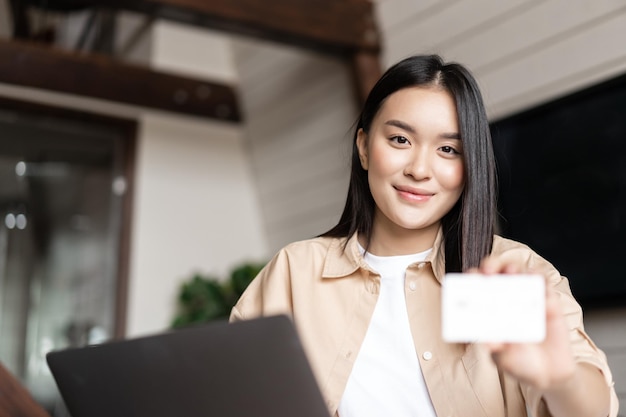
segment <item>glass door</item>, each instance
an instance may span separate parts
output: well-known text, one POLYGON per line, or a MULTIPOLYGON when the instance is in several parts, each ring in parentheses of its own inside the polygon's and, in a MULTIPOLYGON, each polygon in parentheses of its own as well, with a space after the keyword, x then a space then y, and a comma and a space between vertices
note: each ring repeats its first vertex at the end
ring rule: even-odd
POLYGON ((45 361, 45 354, 51 350, 102 342, 120 334, 119 323, 124 300, 119 300, 125 286, 123 249, 129 214, 128 195, 134 123, 120 122, 66 112, 33 111, 15 106, 0 107, 0 362, 23 382, 37 401, 53 415, 65 415, 56 387, 45 361))

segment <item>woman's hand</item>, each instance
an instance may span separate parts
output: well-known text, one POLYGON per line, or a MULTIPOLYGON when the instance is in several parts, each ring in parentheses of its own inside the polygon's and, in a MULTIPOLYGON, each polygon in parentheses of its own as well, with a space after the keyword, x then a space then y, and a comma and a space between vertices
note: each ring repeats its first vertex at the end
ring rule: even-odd
MULTIPOLYGON (((543 397, 552 415, 572 417, 579 416, 607 416, 609 411, 609 389, 598 369, 586 364, 576 363, 570 344, 569 333, 557 292, 546 282, 546 337, 542 343, 493 343, 485 344, 498 368, 520 381, 534 387, 543 393, 543 397)), ((467 272, 476 272, 486 274, 502 274, 533 273, 522 266, 494 257, 487 257, 481 263, 480 267, 467 272)))
MULTIPOLYGON (((546 336, 543 342, 530 344, 522 343, 491 343, 486 345, 499 368, 519 380, 543 390, 559 386, 568 382, 574 374, 576 365, 570 346, 567 325, 556 293, 550 285, 546 285, 546 336)), ((488 274, 499 274, 532 273, 532 271, 524 270, 522 266, 508 263, 493 257, 489 257, 484 259, 479 268, 473 272, 488 274)))

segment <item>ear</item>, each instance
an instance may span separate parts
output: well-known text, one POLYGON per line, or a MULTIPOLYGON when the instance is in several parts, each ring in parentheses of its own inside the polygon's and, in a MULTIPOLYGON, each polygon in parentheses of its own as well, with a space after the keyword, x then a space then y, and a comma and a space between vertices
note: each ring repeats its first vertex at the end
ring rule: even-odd
POLYGON ((361 165, 364 170, 368 170, 368 151, 367 147, 368 143, 368 139, 367 135, 361 127, 357 133, 356 144, 358 149, 361 165))

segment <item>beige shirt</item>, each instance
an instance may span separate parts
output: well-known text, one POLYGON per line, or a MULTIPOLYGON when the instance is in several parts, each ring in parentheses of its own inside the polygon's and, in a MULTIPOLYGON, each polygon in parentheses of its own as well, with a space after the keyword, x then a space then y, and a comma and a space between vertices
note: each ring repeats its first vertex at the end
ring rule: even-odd
MULTIPOLYGON (((250 285, 232 311, 231 320, 241 320, 276 314, 288 314, 294 321, 331 414, 335 414, 356 357, 367 330, 379 293, 380 277, 368 267, 359 253, 356 235, 348 240, 345 252, 343 248, 346 239, 320 238, 292 243, 281 250, 250 285)), ((441 417, 497 417, 527 417, 526 406, 536 417, 550 416, 539 393, 531 387, 522 385, 498 372, 488 353, 476 345, 444 343, 441 334, 441 281, 445 272, 444 253, 441 249, 442 237, 440 233, 427 260, 409 266, 406 273, 405 288, 406 302, 415 349, 437 415, 441 417)), ((545 275, 559 294, 570 330, 571 343, 576 359, 596 366, 603 374, 608 385, 612 387, 612 378, 604 353, 598 349, 584 332, 581 309, 572 296, 567 279, 563 278, 553 266, 523 244, 495 236, 492 254, 524 262, 532 271, 545 275)), ((611 391, 611 417, 616 416, 618 404, 614 389, 611 391)))

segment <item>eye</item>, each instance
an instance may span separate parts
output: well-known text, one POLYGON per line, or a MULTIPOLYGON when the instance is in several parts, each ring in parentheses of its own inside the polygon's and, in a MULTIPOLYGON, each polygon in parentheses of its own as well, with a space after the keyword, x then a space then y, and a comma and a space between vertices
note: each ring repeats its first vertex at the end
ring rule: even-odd
POLYGON ((405 144, 409 144, 409 140, 405 137, 401 136, 394 136, 389 139, 392 141, 392 142, 403 145, 405 144))
POLYGON ((456 155, 460 154, 454 147, 450 146, 443 146, 439 148, 443 153, 456 155))

